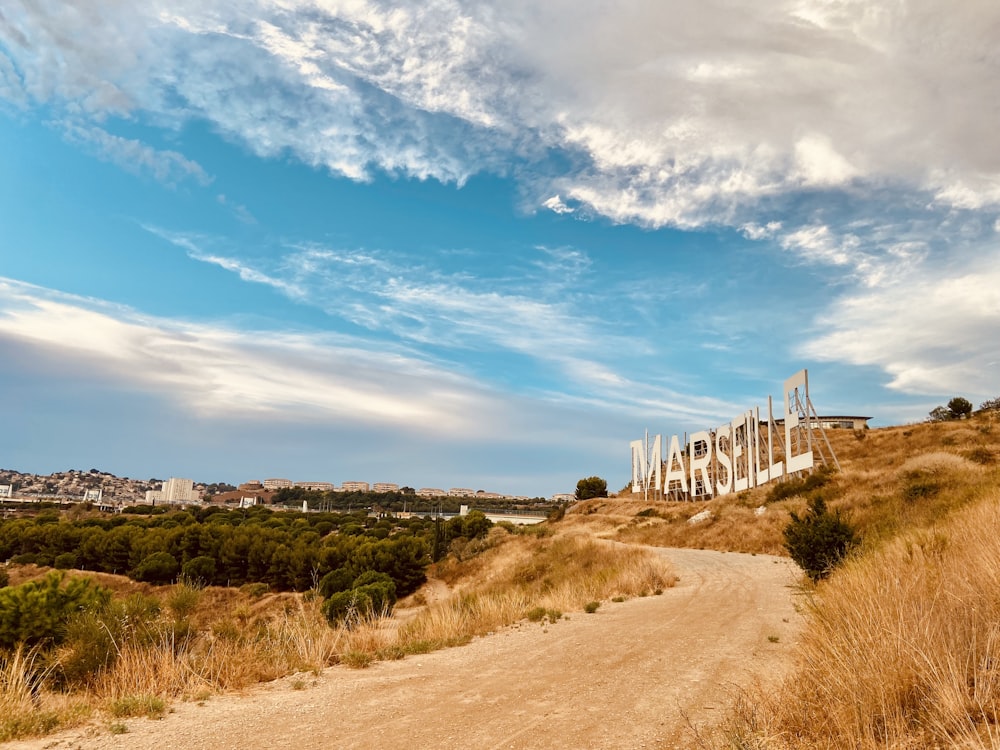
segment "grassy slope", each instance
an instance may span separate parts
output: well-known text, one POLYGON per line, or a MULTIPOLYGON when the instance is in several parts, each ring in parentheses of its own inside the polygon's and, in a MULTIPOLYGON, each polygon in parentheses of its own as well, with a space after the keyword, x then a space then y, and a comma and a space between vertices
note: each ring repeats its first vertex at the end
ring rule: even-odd
MULTIPOLYGON (((909 529, 928 527, 958 508, 974 502, 1000 481, 1000 414, 993 412, 962 422, 911 425, 856 432, 843 430, 827 432, 843 469, 817 489, 832 510, 841 510, 861 532, 869 550, 909 529)), ((640 495, 590 500, 572 507, 566 522, 605 537, 660 546, 674 546, 785 555, 781 535, 792 511, 804 511, 810 492, 772 500, 785 489, 781 483, 773 483, 752 490, 708 501, 683 503, 643 500, 640 495), (712 514, 711 520, 689 525, 688 519, 707 508, 712 514)))
POLYGON ((816 588, 803 582, 803 605, 806 621, 795 672, 779 691, 741 693, 727 722, 711 740, 712 746, 783 750, 813 748, 1000 748, 1000 413, 992 411, 961 422, 910 425, 863 432, 831 431, 830 436, 843 469, 819 488, 777 499, 784 492, 771 485, 706 503, 653 503, 630 497, 589 501, 575 507, 567 522, 606 537, 652 544, 783 554, 781 533, 791 512, 804 509, 810 493, 821 493, 832 509, 840 510, 863 535, 862 547, 849 562, 816 588), (691 525, 687 519, 708 507, 713 520, 691 525))

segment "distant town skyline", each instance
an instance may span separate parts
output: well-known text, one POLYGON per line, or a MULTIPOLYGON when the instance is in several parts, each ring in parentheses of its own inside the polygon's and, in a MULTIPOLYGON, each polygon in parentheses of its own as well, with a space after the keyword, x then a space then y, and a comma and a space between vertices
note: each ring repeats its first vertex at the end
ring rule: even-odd
POLYGON ((154 476, 163 471, 236 483, 253 476, 405 478, 409 486, 467 486, 531 496, 571 492, 580 478, 598 474, 616 491, 630 480, 629 442, 649 431, 676 434, 707 427, 767 398, 789 374, 808 367, 819 412, 871 415, 873 427, 917 421, 955 395, 979 403, 1000 394, 1000 136, 995 58, 1000 6, 988 3, 750 2, 394 2, 119 3, 108 0, 10 0, 0 18, 0 464, 39 474, 92 465, 122 476, 154 476))

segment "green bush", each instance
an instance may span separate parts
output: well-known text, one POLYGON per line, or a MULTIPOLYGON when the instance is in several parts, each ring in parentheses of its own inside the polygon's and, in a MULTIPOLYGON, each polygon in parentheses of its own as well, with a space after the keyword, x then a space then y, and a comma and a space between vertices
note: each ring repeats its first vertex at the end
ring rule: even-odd
POLYGON ((349 623, 358 619, 390 612, 396 601, 396 584, 388 574, 369 571, 356 578, 350 589, 335 592, 322 604, 322 612, 332 624, 339 623, 349 623))
POLYGON ((596 612, 600 605, 599 601, 591 601, 586 604, 584 608, 585 612, 591 614, 596 612))
POLYGON ((766 503, 777 502, 798 495, 803 495, 827 485, 831 478, 831 471, 824 469, 820 469, 800 478, 793 477, 772 486, 767 495, 766 503))
POLYGON ((607 481, 598 476, 591 476, 578 481, 575 494, 576 499, 583 500, 599 497, 607 497, 607 481))
POLYGON ((833 513, 828 510, 822 496, 813 498, 805 515, 800 518, 795 512, 791 513, 791 521, 784 530, 784 545, 792 558, 814 582, 827 577, 857 543, 857 537, 852 527, 841 518, 839 513, 833 513))
POLYGON ((136 593, 83 611, 69 618, 62 633, 62 641, 58 656, 56 676, 61 685, 72 687, 87 687, 102 670, 111 666, 115 661, 121 648, 127 643, 151 644, 158 639, 157 623, 161 612, 159 601, 155 598, 136 593))
POLYGON ((64 574, 53 571, 40 580, 31 581, 17 586, 0 589, 0 648, 12 648, 20 642, 32 645, 48 641, 57 642, 63 638, 65 622, 74 614, 105 606, 110 600, 110 592, 93 584, 91 580, 83 578, 71 578, 64 582, 64 574))
POLYGON ((216 571, 216 560, 212 557, 203 555, 190 559, 182 566, 181 571, 184 578, 188 580, 206 585, 212 583, 214 579, 216 571))
POLYGON ((166 552, 156 552, 146 557, 131 571, 130 576, 137 580, 152 583, 171 583, 176 577, 180 569, 178 562, 172 555, 166 552))
POLYGON ((6 587, 9 583, 9 575, 6 569, 0 568, 0 588, 6 587))

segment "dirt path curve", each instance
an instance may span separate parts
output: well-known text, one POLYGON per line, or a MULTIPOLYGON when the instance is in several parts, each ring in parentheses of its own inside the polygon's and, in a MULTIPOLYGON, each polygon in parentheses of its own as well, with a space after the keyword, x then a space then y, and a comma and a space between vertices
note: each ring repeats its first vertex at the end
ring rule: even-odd
POLYGON ((467 646, 375 665, 365 670, 331 668, 304 690, 293 690, 288 679, 236 696, 214 697, 202 705, 182 703, 162 721, 129 720, 127 734, 76 730, 38 741, 5 745, 5 750, 41 750, 45 748, 244 750, 251 748, 382 748, 483 748, 688 748, 696 743, 687 722, 698 725, 715 720, 728 703, 734 685, 748 683, 756 675, 775 676, 784 670, 801 622, 793 606, 794 565, 782 558, 675 549, 659 551, 672 561, 680 577, 678 585, 662 594, 620 603, 604 603, 595 614, 574 613, 553 625, 527 624, 476 640, 467 646))

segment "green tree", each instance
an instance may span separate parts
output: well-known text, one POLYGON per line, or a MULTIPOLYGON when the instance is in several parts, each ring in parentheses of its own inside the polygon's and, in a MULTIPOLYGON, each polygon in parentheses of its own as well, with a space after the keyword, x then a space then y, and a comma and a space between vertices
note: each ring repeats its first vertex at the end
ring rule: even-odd
POLYGON ((172 555, 166 552, 156 552, 144 558, 129 575, 137 580, 152 583, 170 583, 175 579, 180 569, 178 562, 172 555))
POLYGON ((784 530, 784 545, 792 558, 814 582, 827 577, 857 543, 857 537, 853 528, 836 512, 829 512, 822 497, 817 496, 812 499, 805 515, 801 517, 791 512, 791 521, 784 530))
POLYGON ((182 574, 186 579, 203 584, 211 584, 215 582, 216 566, 216 562, 213 557, 202 555, 189 560, 182 565, 182 574))
POLYGON ((591 476, 578 481, 575 495, 578 500, 584 500, 599 497, 607 497, 607 482, 603 478, 596 476, 591 476))
POLYGON ((960 419, 967 418, 971 413, 973 409, 973 403, 962 397, 954 397, 947 404, 948 409, 951 414, 953 419, 960 419))
POLYGON ((21 642, 31 645, 48 641, 56 642, 62 637, 67 619, 73 614, 105 606, 110 600, 110 592, 93 584, 89 578, 71 578, 64 582, 64 574, 53 571, 41 579, 28 582, 17 586, 0 589, 0 648, 12 648, 21 642))

